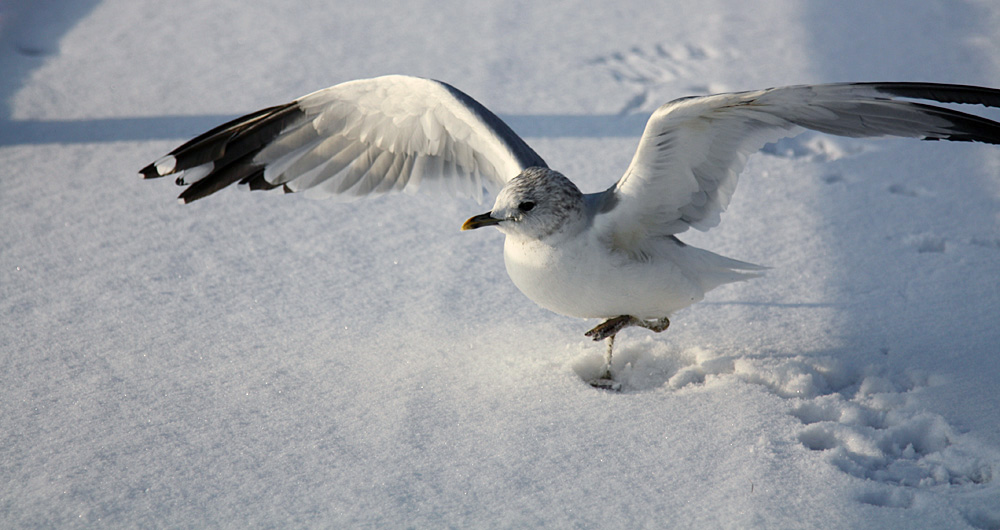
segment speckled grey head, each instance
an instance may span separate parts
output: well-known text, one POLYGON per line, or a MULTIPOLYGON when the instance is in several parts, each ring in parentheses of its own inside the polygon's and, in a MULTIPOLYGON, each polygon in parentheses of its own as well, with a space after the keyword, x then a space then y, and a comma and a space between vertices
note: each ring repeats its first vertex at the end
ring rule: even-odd
POLYGON ((543 167, 532 167, 525 170, 507 183, 498 195, 492 211, 472 218, 463 225, 463 229, 471 229, 483 226, 494 225, 506 234, 541 239, 558 232, 566 226, 568 222, 581 218, 584 206, 583 195, 575 184, 558 172, 543 167))

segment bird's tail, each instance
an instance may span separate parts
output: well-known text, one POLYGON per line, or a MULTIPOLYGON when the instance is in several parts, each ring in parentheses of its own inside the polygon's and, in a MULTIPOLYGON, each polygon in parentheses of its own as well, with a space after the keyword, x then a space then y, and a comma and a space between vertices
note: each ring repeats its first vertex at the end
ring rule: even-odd
POLYGON ((709 251, 688 245, 683 245, 675 248, 671 258, 681 269, 687 278, 698 285, 703 292, 707 292, 723 284, 746 280, 762 276, 769 267, 754 264, 722 256, 709 251))

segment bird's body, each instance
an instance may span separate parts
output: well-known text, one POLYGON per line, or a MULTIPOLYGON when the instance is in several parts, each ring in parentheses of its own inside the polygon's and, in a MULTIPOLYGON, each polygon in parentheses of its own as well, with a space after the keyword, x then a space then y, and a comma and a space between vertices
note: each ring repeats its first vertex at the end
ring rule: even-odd
MULTIPOLYGON (((514 284, 529 298, 542 307, 564 315, 583 318, 609 318, 628 314, 643 320, 663 318, 702 299, 705 293, 720 284, 748 278, 753 275, 742 271, 759 270, 756 266, 730 259, 685 244, 673 235, 643 239, 641 245, 636 245, 634 234, 622 234, 614 224, 612 211, 601 211, 605 200, 612 195, 606 193, 580 194, 573 183, 557 172, 543 168, 532 168, 518 177, 527 183, 525 187, 510 186, 512 192, 497 198, 515 206, 537 194, 538 189, 547 187, 546 196, 558 195, 550 190, 559 187, 568 190, 566 201, 579 207, 565 208, 557 214, 562 222, 556 230, 549 232, 550 223, 541 223, 538 230, 523 230, 523 225, 496 225, 505 233, 504 256, 507 271, 514 284)), ((531 212, 540 215, 544 206, 537 199, 531 212)))
POLYGON ((679 310, 701 300, 706 292, 723 282, 740 280, 748 277, 723 268, 719 263, 732 260, 684 244, 675 238, 666 238, 649 254, 638 259, 622 252, 612 251, 591 231, 568 235, 555 244, 513 236, 507 236, 504 245, 505 268, 514 284, 529 298, 539 305, 556 313, 579 318, 610 318, 621 315, 631 315, 644 320, 667 317, 679 310), (711 275, 704 274, 707 270, 697 267, 704 264, 716 265, 711 275))
POLYGON ((495 226, 505 233, 504 259, 511 279, 528 298, 554 312, 576 317, 607 319, 586 334, 596 340, 609 339, 608 357, 617 331, 635 325, 662 332, 674 312, 698 301, 715 286, 756 276, 762 268, 683 244, 676 235, 692 227, 703 231, 717 225, 732 195, 746 158, 764 145, 807 129, 850 137, 902 136, 921 139, 1000 143, 1000 124, 986 118, 907 99, 1000 106, 1000 89, 926 83, 849 83, 795 86, 679 99, 662 106, 651 115, 630 165, 620 179, 605 191, 584 194, 567 178, 552 169, 498 117, 470 97, 446 83, 404 76, 387 76, 336 85, 288 103, 243 116, 191 140, 140 171, 147 179, 175 174, 179 185, 191 185, 180 197, 183 203, 194 201, 236 182, 252 189, 282 188, 286 191, 353 198, 388 192, 436 189, 480 199, 484 191, 499 191, 492 211, 468 219, 462 229, 495 226))

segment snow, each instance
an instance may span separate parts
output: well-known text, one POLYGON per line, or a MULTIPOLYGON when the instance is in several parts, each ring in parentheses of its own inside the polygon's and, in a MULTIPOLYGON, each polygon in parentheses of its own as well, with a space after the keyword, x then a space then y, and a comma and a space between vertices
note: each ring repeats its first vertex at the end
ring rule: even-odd
POLYGON ((1000 528, 1000 287, 1000 150, 995 146, 906 141, 857 141, 811 135, 776 143, 752 159, 720 227, 683 240, 725 255, 773 267, 764 278, 716 289, 703 302, 677 314, 663 335, 632 329, 619 336, 615 367, 625 385, 621 393, 597 391, 583 381, 599 369, 604 348, 581 335, 595 324, 545 312, 519 294, 504 272, 500 233, 459 233, 460 222, 488 206, 434 195, 400 195, 350 203, 230 190, 182 207, 170 181, 140 181, 135 172, 183 141, 228 118, 347 80, 391 73, 428 76, 454 84, 502 116, 551 164, 591 192, 609 186, 627 166, 645 118, 658 104, 682 95, 828 81, 915 80, 1000 86, 1000 5, 988 0, 793 2, 685 1, 654 9, 646 2, 371 2, 183 0, 11 0, 0 3, 0 220, 0 527, 260 527, 903 528, 1000 528))

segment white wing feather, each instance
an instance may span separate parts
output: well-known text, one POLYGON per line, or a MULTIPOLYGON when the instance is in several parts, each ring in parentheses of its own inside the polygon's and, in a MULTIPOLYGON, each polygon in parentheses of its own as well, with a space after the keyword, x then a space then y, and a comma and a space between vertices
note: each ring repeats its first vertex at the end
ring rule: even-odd
POLYGON ((543 160, 498 117, 467 95, 440 81, 397 75, 347 82, 306 95, 290 104, 266 109, 237 119, 193 140, 141 171, 148 178, 176 174, 178 183, 193 186, 180 197, 185 201, 195 200, 236 182, 264 188, 283 186, 286 191, 305 191, 308 195, 353 198, 392 191, 435 190, 482 200, 484 191, 494 192, 528 166, 546 166, 543 160))
MULTIPOLYGON (((890 99, 894 95, 927 98, 931 90, 941 85, 891 84, 842 84, 783 87, 765 90, 679 99, 663 105, 653 113, 647 124, 636 152, 624 175, 610 191, 609 206, 599 220, 609 240, 635 251, 649 238, 681 233, 691 227, 706 230, 717 225, 735 190, 738 178, 748 157, 768 143, 796 134, 806 128, 837 135, 856 137, 899 136, 932 139, 983 140, 979 138, 956 137, 955 120, 976 117, 908 101, 890 99)), ((934 97, 942 101, 981 102, 950 98, 934 97)))
POLYGON ((483 189, 495 191, 524 169, 505 138, 501 136, 439 82, 403 76, 385 77, 348 82, 307 95, 296 101, 308 124, 277 139, 254 158, 254 162, 266 166, 264 178, 269 182, 285 184, 291 191, 307 191, 307 195, 321 197, 329 196, 356 197, 396 190, 413 193, 417 188, 438 189, 482 201, 483 189))

